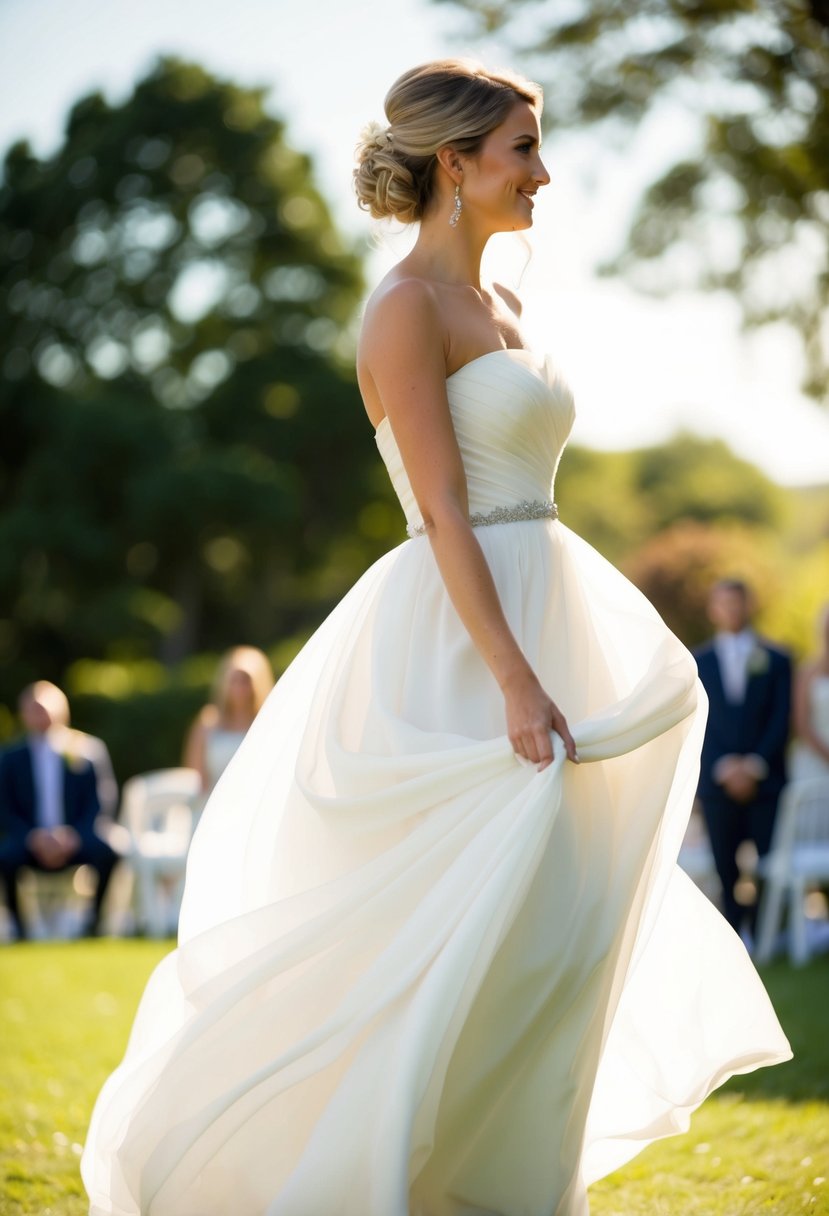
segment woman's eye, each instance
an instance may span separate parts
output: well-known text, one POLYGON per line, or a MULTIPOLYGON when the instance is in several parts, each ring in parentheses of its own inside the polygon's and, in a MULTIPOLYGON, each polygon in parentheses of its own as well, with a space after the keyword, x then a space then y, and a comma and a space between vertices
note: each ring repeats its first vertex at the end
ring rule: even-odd
POLYGON ((521 152, 525 152, 527 153, 531 150, 532 146, 531 144, 527 143, 528 144, 518 145, 517 150, 521 152))

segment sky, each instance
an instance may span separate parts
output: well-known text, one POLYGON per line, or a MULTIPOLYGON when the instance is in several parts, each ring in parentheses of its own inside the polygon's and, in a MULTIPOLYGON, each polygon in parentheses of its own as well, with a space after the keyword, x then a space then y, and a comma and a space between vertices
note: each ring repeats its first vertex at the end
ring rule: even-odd
MULTIPOLYGON (((594 265, 617 248, 639 189, 667 152, 694 137, 679 113, 657 114, 623 151, 609 149, 594 135, 546 135, 542 152, 553 181, 537 197, 530 254, 512 237, 495 237, 485 273, 516 285, 520 274, 526 344, 551 353, 575 393, 577 412, 573 441, 612 450, 658 443, 681 429, 718 437, 784 485, 829 481, 829 414, 799 394, 800 365, 797 344, 782 330, 742 336, 736 303, 725 295, 645 298, 617 278, 599 279, 594 265)), ((499 41, 474 42, 452 6, 409 0, 155 0, 0 0, 0 149, 25 136, 41 156, 59 146, 65 113, 76 98, 98 88, 112 101, 123 100, 160 53, 196 60, 220 76, 269 89, 268 108, 286 121, 289 142, 311 155, 317 182, 341 230, 356 237, 370 235, 376 247, 367 267, 370 288, 409 246, 410 234, 376 224, 357 208, 351 189, 354 144, 364 122, 383 119, 382 98, 398 75, 414 64, 445 55, 470 54, 490 65, 522 66, 499 41)))

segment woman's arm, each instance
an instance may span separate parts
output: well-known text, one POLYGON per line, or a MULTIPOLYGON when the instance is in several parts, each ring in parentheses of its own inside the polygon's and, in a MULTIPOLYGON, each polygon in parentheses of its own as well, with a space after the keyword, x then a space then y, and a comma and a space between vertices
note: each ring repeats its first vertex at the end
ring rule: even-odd
POLYGON ((426 528, 446 590, 462 622, 504 694, 508 735, 516 753, 546 768, 552 759, 551 727, 563 738, 569 758, 576 759, 575 746, 563 715, 543 689, 508 627, 488 565, 469 521, 466 479, 446 395, 446 358, 438 307, 429 285, 414 278, 395 283, 367 312, 361 337, 361 357, 372 378, 387 415, 426 528))

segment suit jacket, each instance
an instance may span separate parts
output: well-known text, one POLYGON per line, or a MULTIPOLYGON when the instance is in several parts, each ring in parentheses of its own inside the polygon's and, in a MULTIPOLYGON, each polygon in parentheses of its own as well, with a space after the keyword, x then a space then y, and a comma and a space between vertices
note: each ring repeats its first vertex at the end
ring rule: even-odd
POLYGON ((702 750, 699 795, 703 801, 727 798, 722 789, 713 779, 712 768, 722 756, 730 754, 757 754, 767 763, 769 773, 759 784, 757 798, 776 798, 786 781, 785 754, 790 726, 792 678, 791 662, 787 653, 758 637, 755 649, 756 660, 750 664, 745 695, 743 703, 733 704, 726 699, 717 653, 712 641, 695 651, 699 675, 709 699, 709 716, 702 750))
MULTIPOLYGON (((25 740, 8 748, 0 758, 0 836, 8 839, 22 841, 31 830, 38 826, 36 794, 31 751, 25 740)), ((94 822, 100 810, 95 773, 92 764, 86 759, 73 760, 71 765, 62 757, 63 777, 63 800, 64 822, 76 829, 81 836, 93 835, 94 822)))

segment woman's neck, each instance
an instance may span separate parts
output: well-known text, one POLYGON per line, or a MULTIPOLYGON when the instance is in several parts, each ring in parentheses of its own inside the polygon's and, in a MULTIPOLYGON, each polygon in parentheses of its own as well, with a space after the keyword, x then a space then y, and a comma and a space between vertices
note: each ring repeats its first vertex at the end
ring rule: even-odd
POLYGON ((433 216, 422 221, 418 237, 412 250, 404 260, 410 269, 426 278, 451 285, 470 286, 480 293, 482 289, 480 279, 481 263, 488 236, 463 228, 463 216, 455 229, 449 228, 448 219, 443 216, 433 216))

